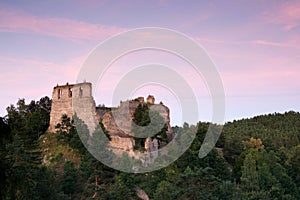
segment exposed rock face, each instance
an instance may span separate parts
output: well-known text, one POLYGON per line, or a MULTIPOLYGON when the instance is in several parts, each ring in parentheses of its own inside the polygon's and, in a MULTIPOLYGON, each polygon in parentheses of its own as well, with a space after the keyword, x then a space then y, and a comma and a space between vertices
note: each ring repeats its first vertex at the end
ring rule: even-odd
POLYGON ((104 117, 105 113, 110 112, 112 108, 107 107, 103 106, 98 106, 100 107, 96 107, 97 116, 98 116, 100 121, 104 120, 103 119, 103 115, 104 117))
POLYGON ((119 148, 124 150, 131 151, 134 149, 135 141, 134 143, 133 135, 131 132, 131 124, 133 117, 135 109, 138 106, 139 102, 133 102, 129 103, 129 101, 120 104, 120 107, 104 114, 102 121, 103 124, 106 129, 109 133, 111 137, 111 141, 110 144, 112 147, 119 148))
POLYGON ((155 103, 155 99, 154 96, 150 95, 147 97, 147 103, 150 104, 154 104, 155 103))
MULTIPOLYGON (((103 119, 102 122, 107 130, 113 135, 128 135, 133 136, 133 133, 131 132, 132 128, 132 121, 134 118, 134 114, 136 109, 140 103, 141 102, 131 101, 125 101, 127 102, 122 102, 119 107, 119 108, 111 110, 113 111, 111 112, 107 112, 103 115, 103 119)), ((159 104, 154 104, 152 105, 148 105, 150 110, 154 110, 160 113, 168 127, 168 132, 171 133, 170 119, 169 114, 169 108, 163 105, 159 104)))
POLYGON ((164 105, 160 104, 152 104, 154 105, 150 105, 149 108, 152 110, 154 110, 160 113, 161 116, 163 117, 166 124, 168 128, 168 133, 171 133, 170 118, 170 112, 168 107, 164 105))
POLYGON ((151 147, 152 147, 152 143, 151 138, 148 137, 145 142, 145 148, 147 152, 149 152, 151 147))
MULTIPOLYGON (((132 132, 132 124, 135 111, 139 104, 146 104, 143 97, 136 98, 139 101, 128 101, 122 102, 118 108, 98 107, 96 108, 92 93, 92 87, 91 83, 83 82, 85 83, 73 84, 68 84, 54 87, 52 95, 52 106, 50 116, 50 125, 48 129, 49 132, 55 132, 55 126, 61 122, 61 118, 63 114, 67 114, 71 118, 73 117, 73 113, 76 113, 79 119, 83 120, 88 127, 91 135, 93 132, 101 119, 104 126, 111 136, 110 146, 114 148, 121 149, 127 151, 133 151, 135 144, 134 135, 132 132)), ((168 128, 168 133, 171 133, 170 119, 169 114, 169 108, 161 104, 154 104, 155 100, 153 96, 149 95, 147 99, 147 104, 149 109, 157 111, 163 117, 168 128)), ((156 139, 152 140, 148 138, 145 145, 146 150, 151 152, 158 150, 158 142, 156 139)))
POLYGON ((144 97, 138 97, 137 99, 140 103, 144 103, 144 97))
MULTIPOLYGON (((107 131, 109 132, 112 138, 117 136, 122 138, 122 139, 126 144, 130 144, 130 141, 133 145, 131 151, 134 147, 133 140, 134 133, 132 133, 132 123, 134 118, 134 114, 136 109, 141 102, 133 101, 125 101, 127 102, 122 102, 118 108, 104 114, 102 122, 107 131)), ((150 110, 154 110, 160 113, 168 127, 168 133, 171 133, 170 119, 169 114, 169 110, 166 106, 159 104, 148 104, 150 110)), ((145 144, 146 151, 156 151, 158 148, 158 142, 155 138, 154 142, 148 139, 145 144)), ((113 142, 115 141, 119 141, 119 139, 115 139, 111 141, 111 146, 118 148, 123 147, 118 143, 113 142)), ((127 145, 123 149, 129 150, 127 145)))
POLYGON ((134 117, 134 113, 139 104, 139 102, 133 101, 125 101, 127 102, 122 102, 118 108, 112 109, 112 111, 104 114, 102 122, 105 128, 109 131, 111 135, 128 136, 133 136, 132 131, 131 133, 132 127, 132 121, 134 117))
POLYGON ((153 139, 153 140, 152 142, 151 138, 148 137, 145 142, 145 148, 147 152, 153 152, 158 150, 158 143, 157 139, 153 139))
POLYGON ((136 194, 140 199, 145 200, 149 200, 149 198, 146 192, 140 188, 138 187, 136 187, 136 194))
POLYGON ((112 136, 111 135, 111 139, 110 143, 111 147, 122 149, 126 151, 132 151, 135 145, 135 142, 133 138, 128 137, 112 136))

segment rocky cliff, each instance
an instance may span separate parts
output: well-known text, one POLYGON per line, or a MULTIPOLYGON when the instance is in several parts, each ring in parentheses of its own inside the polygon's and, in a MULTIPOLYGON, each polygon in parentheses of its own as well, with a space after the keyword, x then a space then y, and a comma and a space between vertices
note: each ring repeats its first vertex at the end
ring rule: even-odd
MULTIPOLYGON (((150 95, 147 98, 147 102, 144 101, 144 97, 138 97, 137 99, 123 102, 116 108, 111 108, 102 106, 96 108, 94 99, 92 95, 92 87, 91 83, 85 82, 84 83, 72 84, 68 84, 54 87, 52 97, 52 104, 50 120, 49 132, 55 132, 55 126, 61 122, 61 118, 63 114, 67 114, 71 119, 75 112, 79 118, 85 122, 88 127, 91 135, 93 133, 100 120, 109 133, 111 138, 110 145, 113 148, 129 151, 133 151, 135 144, 134 135, 132 131, 132 127, 135 111, 140 104, 147 105, 150 110, 156 111, 162 116, 167 127, 168 134, 171 134, 170 117, 169 108, 162 104, 155 104, 155 100, 154 96, 150 95)), ((151 140, 151 138, 147 138, 145 145, 145 149, 148 151, 156 151, 159 145, 157 140, 151 140)))
MULTIPOLYGON (((133 138, 134 134, 132 131, 132 124, 134 117, 135 111, 139 104, 147 104, 150 110, 154 110, 158 112, 163 118, 166 124, 168 129, 167 133, 171 133, 169 110, 165 105, 159 104, 152 104, 148 102, 146 103, 142 101, 140 96, 138 101, 133 100, 131 101, 122 102, 118 108, 111 110, 113 111, 106 112, 103 116, 102 122, 107 131, 110 133, 111 139, 111 146, 114 147, 123 149, 129 151, 133 150, 135 143, 133 138)), ((147 142, 145 144, 145 149, 153 151, 157 150, 157 141, 154 141, 154 146, 152 141, 149 141, 150 138, 147 138, 147 142)))

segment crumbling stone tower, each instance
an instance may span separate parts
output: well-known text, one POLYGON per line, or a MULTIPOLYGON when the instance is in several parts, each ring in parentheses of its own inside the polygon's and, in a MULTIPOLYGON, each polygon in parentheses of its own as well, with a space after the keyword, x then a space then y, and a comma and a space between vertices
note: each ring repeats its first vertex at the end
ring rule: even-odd
MULTIPOLYGON (((96 120, 97 120, 94 100, 92 96, 92 85, 88 82, 83 82, 85 83, 71 84, 62 85, 60 86, 58 85, 53 88, 52 99, 52 106, 50 116, 50 124, 47 132, 55 132, 55 126, 61 122, 61 118, 64 113, 71 118, 73 117, 73 113, 80 110, 80 118, 85 121, 88 125, 92 124, 96 120), (81 113, 85 113, 84 115, 81 113)), ((94 128, 94 124, 90 127, 94 128)))
MULTIPOLYGON (((92 95, 92 84, 88 82, 82 82, 84 83, 60 85, 53 88, 52 99, 52 106, 50 116, 50 124, 47 132, 56 132, 55 127, 61 120, 62 115, 65 114, 72 119, 75 113, 79 119, 82 120, 89 130, 89 134, 92 135, 101 120, 104 126, 109 133, 111 140, 109 146, 115 149, 122 149, 126 151, 133 151, 135 144, 135 140, 132 133, 132 121, 134 117, 134 113, 139 104, 146 104, 144 97, 138 97, 137 100, 129 100, 125 102, 122 102, 118 108, 96 107, 94 99, 92 95), (117 124, 114 117, 118 117, 120 124, 117 124), (117 113, 117 116, 113 116, 112 109, 117 113)), ((154 110, 160 113, 168 127, 168 134, 171 134, 171 130, 169 112, 169 108, 160 104, 155 104, 155 99, 153 95, 148 95, 147 102, 149 109, 154 110)), ((152 141, 149 137, 145 147, 149 151, 156 151, 159 145, 156 139, 152 141)))
POLYGON ((50 124, 48 130, 48 132, 55 132, 55 126, 59 123, 61 122, 61 118, 63 114, 66 114, 67 116, 72 117, 73 113, 72 106, 72 100, 73 90, 72 92, 74 85, 72 84, 68 84, 60 86, 58 85, 53 88, 52 97, 52 104, 50 116, 50 124))

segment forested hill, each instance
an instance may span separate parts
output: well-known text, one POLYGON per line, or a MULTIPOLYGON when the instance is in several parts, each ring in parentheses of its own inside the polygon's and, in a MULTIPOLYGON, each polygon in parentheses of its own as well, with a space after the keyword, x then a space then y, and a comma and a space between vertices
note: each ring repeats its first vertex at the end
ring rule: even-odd
POLYGON ((218 145, 223 148, 223 154, 226 160, 232 165, 233 169, 232 178, 242 186, 247 182, 249 184, 247 189, 250 194, 248 197, 255 196, 255 191, 259 191, 258 194, 265 195, 265 198, 259 197, 261 199, 269 198, 274 199, 287 199, 292 198, 288 195, 282 197, 282 187, 286 188, 285 191, 294 190, 299 196, 300 186, 300 112, 289 111, 282 114, 278 113, 258 116, 248 119, 236 120, 225 124, 221 137, 218 142, 218 145))
POLYGON ((92 157, 82 145, 72 120, 66 116, 62 116, 62 121, 58 124, 56 133, 46 133, 49 122, 49 115, 51 107, 51 101, 47 96, 37 101, 32 101, 27 105, 24 99, 20 99, 16 105, 12 105, 7 108, 7 116, 0 118, 0 199, 123 199, 182 199, 300 199, 300 113, 291 111, 283 114, 277 113, 229 122, 224 125, 223 130, 215 149, 202 159, 197 156, 210 123, 199 122, 196 126, 185 124, 181 127, 173 127, 173 131, 180 134, 187 133, 192 130, 197 130, 197 135, 189 149, 176 161, 167 167, 160 170, 143 174, 130 174, 117 171, 104 165, 92 157))
POLYGON ((290 148, 298 145, 300 136, 300 113, 291 111, 283 114, 278 113, 258 116, 249 119, 235 120, 232 122, 226 123, 223 130, 222 135, 226 139, 225 148, 230 151, 234 153, 241 153, 243 150, 243 146, 242 141, 248 140, 252 137, 257 138, 261 138, 263 142, 266 149, 271 150, 277 151, 281 148, 290 148))

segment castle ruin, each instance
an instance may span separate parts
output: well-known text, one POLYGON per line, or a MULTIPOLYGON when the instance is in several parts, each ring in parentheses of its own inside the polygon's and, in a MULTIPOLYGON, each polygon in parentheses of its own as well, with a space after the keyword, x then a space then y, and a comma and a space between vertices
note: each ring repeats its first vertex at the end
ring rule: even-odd
MULTIPOLYGON (((62 115, 65 114, 72 119, 74 113, 78 114, 78 116, 89 128, 90 134, 92 134, 96 128, 95 125, 102 121, 105 128, 109 133, 111 138, 110 145, 113 148, 129 151, 133 151, 135 145, 135 141, 131 129, 132 121, 134 117, 134 113, 139 104, 147 104, 150 109, 158 111, 164 119, 168 129, 168 133, 171 134, 171 130, 169 112, 169 108, 161 104, 155 104, 155 96, 149 95, 146 102, 144 101, 144 97, 138 97, 137 100, 130 100, 123 102, 121 102, 118 108, 111 108, 103 106, 96 107, 94 99, 92 95, 92 84, 88 82, 81 83, 75 84, 58 85, 53 88, 52 97, 52 106, 50 116, 50 125, 47 132, 56 132, 55 126, 61 122, 62 115), (114 116, 118 118, 119 123, 116 123, 114 116), (114 112, 118 114, 113 115, 114 112)), ((153 151, 158 148, 157 140, 151 142, 151 138, 147 138, 145 145, 146 151, 153 151)))
POLYGON ((52 97, 52 104, 50 116, 50 124, 48 130, 48 132, 55 132, 55 126, 59 123, 61 122, 61 118, 63 114, 65 114, 70 117, 73 116, 72 104, 72 100, 73 90, 74 84, 68 84, 60 86, 58 85, 53 88, 52 97))

